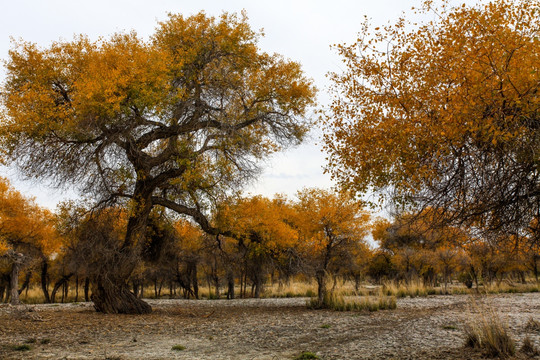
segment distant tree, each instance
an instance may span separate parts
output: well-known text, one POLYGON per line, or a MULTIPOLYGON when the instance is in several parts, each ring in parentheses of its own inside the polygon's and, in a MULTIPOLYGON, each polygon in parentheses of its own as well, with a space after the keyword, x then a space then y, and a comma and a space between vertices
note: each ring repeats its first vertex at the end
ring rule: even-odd
POLYGON ((452 7, 447 0, 425 2, 420 12, 433 14, 435 19, 416 26, 401 18, 396 24, 370 30, 368 24, 363 28, 356 44, 336 46, 345 66, 344 73, 331 73, 333 100, 323 120, 326 150, 329 154, 328 170, 343 188, 360 193, 373 190, 399 205, 424 208, 428 206, 442 210, 440 220, 473 226, 480 230, 522 232, 540 212, 540 172, 538 159, 540 132, 540 2, 524 0, 495 0, 481 5, 452 7))
POLYGON ((205 215, 210 203, 254 176, 258 169, 256 161, 284 147, 299 143, 307 131, 306 110, 314 102, 315 90, 311 81, 305 78, 299 64, 258 50, 257 42, 260 35, 251 30, 245 16, 223 14, 218 20, 201 13, 187 18, 174 14, 161 23, 149 41, 144 41, 133 32, 93 42, 83 35, 70 42, 60 41, 43 50, 28 42, 19 42, 10 53, 2 96, 2 123, 0 127, 0 140, 7 162, 16 164, 25 175, 78 186, 84 194, 94 197, 103 206, 123 201, 129 210, 124 236, 119 249, 122 254, 111 263, 117 268, 97 280, 93 290, 94 306, 99 311, 109 313, 148 313, 152 308, 129 291, 127 283, 141 254, 147 220, 154 206, 161 206, 192 217, 206 232, 216 235, 220 231, 211 226, 205 215))
POLYGON ((277 196, 272 200, 262 196, 252 196, 254 197, 232 199, 229 203, 222 204, 216 218, 222 228, 233 234, 238 242, 238 251, 244 255, 247 274, 251 279, 253 286, 253 296, 260 297, 269 269, 276 265, 294 249, 298 241, 298 232, 293 222, 293 207, 285 197, 277 196))
POLYGON ((27 198, 11 186, 7 179, 0 177, 0 257, 7 258, 11 268, 10 276, 9 293, 11 304, 19 304, 19 274, 23 265, 34 259, 40 260, 49 256, 61 246, 61 239, 56 230, 53 215, 49 211, 38 206, 33 199, 27 198))
POLYGON ((370 214, 363 208, 362 204, 346 193, 334 193, 330 191, 314 188, 309 188, 298 192, 296 206, 297 217, 295 221, 300 231, 300 241, 305 252, 309 266, 317 281, 318 289, 318 301, 320 306, 325 306, 328 293, 327 283, 331 271, 347 266, 340 254, 348 252, 363 252, 358 249, 364 247, 365 237, 368 233, 370 214))

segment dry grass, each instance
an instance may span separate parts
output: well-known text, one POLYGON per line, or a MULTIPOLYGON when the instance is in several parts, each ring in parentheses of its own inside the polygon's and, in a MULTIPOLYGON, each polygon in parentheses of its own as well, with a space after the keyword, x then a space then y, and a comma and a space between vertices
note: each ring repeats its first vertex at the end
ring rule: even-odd
MULTIPOLYGON (((449 285, 446 292, 443 287, 434 287, 426 286, 420 281, 403 282, 387 281, 381 286, 365 284, 357 290, 352 281, 337 280, 335 288, 333 281, 329 281, 329 288, 333 288, 333 293, 343 297, 354 296, 378 296, 381 291, 387 296, 392 296, 397 298, 412 297, 426 297, 431 295, 458 294, 473 294, 478 293, 487 294, 540 292, 540 285, 534 282, 524 284, 508 282, 504 282, 482 285, 478 288, 469 289, 461 284, 455 284, 449 285)), ((266 298, 274 298, 313 297, 317 291, 317 284, 313 281, 306 281, 303 277, 286 283, 276 283, 266 285, 261 297, 266 298)), ((45 301, 40 287, 35 286, 21 294, 21 301, 26 304, 37 304, 45 301)), ((75 289, 72 285, 64 302, 85 301, 83 287, 79 287, 79 295, 77 299, 75 289)), ((214 288, 210 289, 201 283, 199 289, 199 296, 203 299, 217 299, 214 288)), ((153 286, 147 285, 144 290, 144 298, 156 298, 153 286)), ((171 297, 168 286, 164 286, 160 298, 167 298, 171 297)), ((225 289, 221 288, 220 298, 224 298, 226 294, 225 289)), ((61 295, 60 290, 56 296, 56 302, 61 302, 61 295)), ((240 296, 240 288, 238 285, 235 290, 236 296, 240 296)), ((181 297, 182 291, 178 288, 175 297, 181 297)), ((251 295, 248 288, 247 296, 251 295)))
POLYGON ((539 355, 540 355, 540 353, 529 336, 526 336, 523 341, 522 348, 521 346, 520 351, 530 357, 535 357, 539 355))
POLYGON ((465 332, 465 346, 482 351, 487 356, 492 357, 507 358, 513 356, 516 350, 516 344, 509 334, 508 327, 496 311, 492 308, 483 304, 479 304, 473 299, 471 303, 475 315, 471 316, 472 320, 464 326, 465 332))
POLYGON ((397 307, 396 297, 390 296, 385 296, 381 294, 377 297, 369 296, 364 296, 360 299, 351 297, 346 297, 339 294, 329 293, 324 299, 322 305, 317 298, 311 298, 307 303, 308 308, 315 309, 329 309, 339 311, 368 311, 372 312, 374 311, 394 309, 397 307))
POLYGON ((526 329, 527 330, 540 333, 540 322, 531 317, 528 321, 525 327, 526 329))

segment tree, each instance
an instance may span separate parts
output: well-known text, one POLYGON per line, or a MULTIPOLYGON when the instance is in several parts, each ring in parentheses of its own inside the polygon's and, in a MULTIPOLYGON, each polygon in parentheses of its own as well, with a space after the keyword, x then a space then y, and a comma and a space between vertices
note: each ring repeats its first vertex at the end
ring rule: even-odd
POLYGON ((258 298, 262 292, 265 278, 267 277, 268 269, 271 265, 279 264, 284 257, 288 257, 298 241, 298 232, 292 220, 294 211, 292 206, 288 200, 282 196, 277 195, 273 200, 262 196, 256 196, 245 198, 240 197, 223 204, 216 217, 220 227, 232 233, 238 241, 238 252, 243 253, 247 271, 253 283, 253 295, 258 298))
POLYGON ((370 217, 369 213, 363 209, 362 204, 354 199, 347 193, 335 193, 321 189, 314 188, 301 190, 297 195, 298 201, 296 205, 298 215, 295 221, 300 231, 300 240, 303 244, 307 259, 317 280, 318 288, 318 306, 325 306, 328 299, 327 279, 330 272, 336 270, 345 265, 343 261, 346 257, 340 256, 343 252, 354 251, 365 253, 362 249, 365 245, 364 238, 367 234, 370 217))
POLYGON ((0 257, 8 258, 11 265, 10 282, 9 286, 11 303, 15 305, 20 304, 18 283, 20 270, 24 264, 29 262, 31 258, 45 259, 60 247, 61 241, 55 227, 53 215, 47 210, 40 208, 32 199, 26 198, 19 192, 12 187, 7 179, 0 177, 0 257))
POLYGON ((115 270, 94 285, 94 303, 98 311, 117 313, 138 313, 151 311, 150 307, 136 298, 128 289, 127 281, 140 255, 148 216, 154 206, 161 206, 192 217, 207 233, 218 234, 219 230, 211 226, 205 215, 205 209, 225 192, 242 184, 257 173, 257 160, 284 147, 300 143, 307 129, 306 110, 314 101, 315 89, 304 76, 299 64, 258 50, 257 42, 260 35, 249 28, 246 16, 223 14, 218 20, 201 13, 187 18, 174 14, 161 23, 149 41, 144 41, 133 32, 93 42, 81 35, 70 42, 55 42, 46 50, 25 42, 16 43, 7 62, 7 77, 2 94, 3 120, 0 129, 1 146, 7 160, 17 165, 26 176, 48 178, 60 184, 73 184, 105 206, 124 201, 129 207, 129 216, 121 249, 123 255, 115 270))
POLYGON ((540 172, 538 159, 540 132, 540 35, 540 2, 495 0, 487 4, 452 8, 447 0, 442 0, 442 6, 434 7, 432 1, 426 1, 420 13, 435 13, 435 19, 415 27, 403 19, 370 33, 367 24, 356 44, 336 46, 347 68, 344 72, 331 74, 333 99, 330 109, 322 121, 325 128, 325 148, 329 155, 328 169, 344 188, 361 193, 372 190, 404 207, 441 209, 441 220, 470 225, 482 230, 501 230, 518 232, 525 228, 540 211, 540 172))

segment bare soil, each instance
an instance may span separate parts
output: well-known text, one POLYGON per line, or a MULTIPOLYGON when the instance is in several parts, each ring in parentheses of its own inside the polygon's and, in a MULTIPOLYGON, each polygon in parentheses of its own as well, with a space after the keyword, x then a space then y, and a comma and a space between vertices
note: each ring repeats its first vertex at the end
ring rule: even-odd
MULTIPOLYGON (((41 305, 13 307, 5 305, 0 308, 0 359, 269 359, 292 359, 305 351, 313 352, 323 359, 480 359, 484 355, 464 347, 464 324, 478 318, 480 310, 479 306, 471 306, 471 297, 466 295, 398 299, 398 309, 373 312, 342 312, 306 309, 306 298, 218 300, 147 300, 155 310, 150 315, 108 315, 96 313, 90 303, 41 305), (26 351, 15 350, 15 346, 27 344, 32 348, 26 351), (171 350, 174 345, 183 345, 185 350, 171 350)), ((519 348, 526 335, 540 348, 540 333, 525 327, 530 317, 540 322, 540 294, 506 294, 489 296, 475 301, 487 304, 501 314, 519 348)))

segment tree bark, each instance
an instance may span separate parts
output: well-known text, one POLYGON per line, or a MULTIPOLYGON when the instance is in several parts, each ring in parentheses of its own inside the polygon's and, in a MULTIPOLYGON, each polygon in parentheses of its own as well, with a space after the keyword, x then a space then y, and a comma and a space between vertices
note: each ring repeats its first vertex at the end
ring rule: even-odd
POLYGON ((18 279, 21 266, 24 259, 24 254, 19 253, 12 254, 13 261, 10 282, 10 296, 11 300, 10 301, 11 305, 18 305, 21 303, 19 298, 18 285, 18 279))
POLYGON ((147 314, 152 312, 151 306, 147 303, 140 299, 128 289, 128 285, 124 283, 114 283, 110 281, 103 281, 102 279, 98 279, 93 286, 91 299, 94 303, 94 308, 99 312, 114 314, 147 314))
POLYGON ((71 274, 64 275, 56 282, 51 293, 51 301, 55 303, 56 298, 56 294, 61 287, 62 289, 62 303, 64 300, 65 293, 65 289, 64 287, 66 283, 73 274, 74 273, 69 273, 71 274))
POLYGON ((89 292, 90 279, 87 277, 86 276, 84 287, 84 293, 85 301, 88 302, 90 301, 89 292))
POLYGON ((41 265, 41 286, 42 290, 45 300, 46 303, 51 303, 51 301, 48 290, 48 264, 47 259, 43 258, 41 265))
POLYGON ((32 273, 31 272, 27 272, 25 276, 25 279, 21 287, 18 291, 18 294, 21 295, 23 291, 28 289, 31 278, 32 273))
POLYGON ((228 289, 227 294, 227 299, 231 299, 231 300, 235 298, 235 291, 234 286, 235 288, 234 278, 234 274, 232 271, 228 271, 227 276, 228 289))
POLYGON ((318 286, 318 302, 319 306, 323 306, 325 303, 326 296, 327 292, 326 283, 326 271, 322 270, 318 270, 316 273, 316 278, 318 286))

